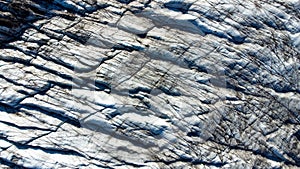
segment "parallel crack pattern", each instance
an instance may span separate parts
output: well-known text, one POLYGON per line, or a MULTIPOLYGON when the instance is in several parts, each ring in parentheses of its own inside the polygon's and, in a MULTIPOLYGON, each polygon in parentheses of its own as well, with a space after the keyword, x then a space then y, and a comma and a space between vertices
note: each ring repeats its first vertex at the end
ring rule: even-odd
POLYGON ((45 1, 31 0, 0 0, 0 168, 252 168, 300 168, 300 114, 300 2, 296 0, 275 1, 237 0, 50 0, 45 1))

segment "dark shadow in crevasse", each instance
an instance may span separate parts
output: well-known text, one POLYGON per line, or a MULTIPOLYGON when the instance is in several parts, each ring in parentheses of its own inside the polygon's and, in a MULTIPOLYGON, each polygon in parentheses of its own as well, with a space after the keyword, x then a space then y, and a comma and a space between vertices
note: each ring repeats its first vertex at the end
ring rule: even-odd
POLYGON ((171 1, 167 3, 164 4, 164 7, 170 9, 170 10, 179 11, 185 14, 186 13, 187 13, 192 4, 190 3, 186 3, 182 1, 178 0, 175 0, 171 1))
MULTIPOLYGON (((77 17, 83 16, 88 13, 91 13, 99 9, 106 8, 108 5, 102 5, 94 4, 92 8, 84 9, 86 8, 81 8, 69 4, 64 0, 59 1, 47 0, 43 1, 37 0, 26 1, 20 0, 16 0, 12 1, 5 1, 7 2, 1 1, 0 4, 0 48, 3 48, 7 44, 14 41, 19 40, 21 36, 22 36, 26 29, 31 28, 39 30, 39 28, 34 26, 33 23, 39 20, 44 19, 50 19, 57 16, 64 18, 68 20, 73 20, 77 17), (54 10, 58 11, 60 12, 54 12, 54 10)), ((77 35, 75 40, 81 43, 85 40, 77 39, 77 35)))

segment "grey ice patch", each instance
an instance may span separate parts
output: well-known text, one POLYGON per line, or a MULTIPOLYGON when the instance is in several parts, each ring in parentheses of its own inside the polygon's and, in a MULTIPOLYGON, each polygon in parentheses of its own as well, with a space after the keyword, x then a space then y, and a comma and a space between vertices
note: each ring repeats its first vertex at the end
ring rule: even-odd
POLYGON ((148 19, 143 17, 139 17, 131 13, 126 13, 120 20, 117 24, 117 27, 127 32, 128 32, 139 35, 145 34, 154 27, 154 25, 151 20, 148 19))

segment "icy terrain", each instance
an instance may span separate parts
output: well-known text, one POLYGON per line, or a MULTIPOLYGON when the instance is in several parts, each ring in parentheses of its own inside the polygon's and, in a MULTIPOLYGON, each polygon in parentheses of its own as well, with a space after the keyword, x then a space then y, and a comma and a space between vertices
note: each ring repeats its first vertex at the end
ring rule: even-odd
POLYGON ((154 168, 160 169, 220 168, 237 169, 300 168, 300 0, 87 0, 0 0, 0 168, 77 169, 117 168, 154 168))

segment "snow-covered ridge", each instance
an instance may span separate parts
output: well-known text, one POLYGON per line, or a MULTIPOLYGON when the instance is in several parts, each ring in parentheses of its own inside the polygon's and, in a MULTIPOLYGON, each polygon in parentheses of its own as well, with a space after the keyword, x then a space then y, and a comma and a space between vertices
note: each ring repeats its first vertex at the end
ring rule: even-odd
POLYGON ((300 2, 296 0, 257 1, 253 0, 104 0, 49 0, 45 1, 25 0, 0 0, 0 168, 171 168, 300 168, 300 114, 300 2))

